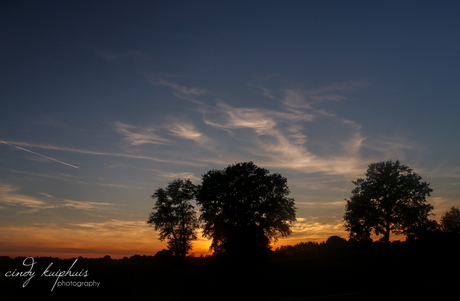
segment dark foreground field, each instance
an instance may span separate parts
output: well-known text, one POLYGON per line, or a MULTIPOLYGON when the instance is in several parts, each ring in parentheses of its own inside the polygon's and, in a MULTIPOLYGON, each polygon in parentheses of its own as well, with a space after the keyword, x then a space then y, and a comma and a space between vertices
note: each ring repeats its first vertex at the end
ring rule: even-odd
POLYGON ((396 247, 338 251, 314 255, 270 257, 263 261, 240 260, 236 261, 223 261, 212 258, 189 258, 185 262, 141 256, 134 256, 125 260, 97 259, 59 260, 55 258, 34 258, 36 263, 33 268, 35 275, 25 288, 21 286, 30 277, 6 277, 6 273, 23 272, 30 269, 23 264, 24 257, 13 259, 5 257, 0 259, 1 277, 0 284, 1 300, 35 300, 42 298, 49 300, 188 300, 385 300, 446 299, 456 295, 460 277, 459 273, 460 263, 458 246, 408 246, 401 244, 396 247), (61 271, 67 271, 75 261, 71 271, 76 276, 59 278, 58 282, 63 281, 70 285, 81 285, 81 287, 62 286, 52 288, 56 280, 51 273, 61 271), (48 267, 48 274, 41 275, 48 267))

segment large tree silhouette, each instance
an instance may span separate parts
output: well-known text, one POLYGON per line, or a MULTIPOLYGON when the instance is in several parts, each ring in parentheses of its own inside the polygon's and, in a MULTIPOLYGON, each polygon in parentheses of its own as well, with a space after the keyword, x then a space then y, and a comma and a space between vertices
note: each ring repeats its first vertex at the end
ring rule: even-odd
POLYGON ((168 239, 168 249, 172 251, 176 256, 185 257, 192 248, 191 241, 197 238, 196 232, 199 226, 194 208, 190 201, 195 198, 196 186, 189 180, 185 180, 177 179, 167 185, 166 189, 158 188, 155 192, 152 197, 157 199, 155 205, 147 223, 154 226, 160 233, 160 241, 168 239))
POLYGON ((426 182, 421 182, 421 177, 408 167, 397 162, 388 161, 370 164, 366 174, 366 179, 360 178, 353 182, 356 186, 352 191, 351 197, 347 200, 344 218, 345 226, 351 239, 362 240, 369 240, 372 233, 379 235, 383 234, 382 241, 389 242, 390 233, 401 234, 407 234, 412 229, 419 227, 427 222, 429 213, 434 208, 425 201, 432 191, 426 182))
POLYGON ((231 165, 222 170, 212 170, 202 176, 202 185, 198 187, 197 202, 201 207, 201 220, 203 224, 203 236, 212 239, 211 250, 217 253, 224 253, 230 255, 244 254, 248 255, 259 254, 269 249, 271 242, 276 242, 279 237, 287 236, 291 233, 290 224, 295 221, 295 214, 294 199, 288 197, 290 192, 287 183, 287 179, 276 173, 270 174, 268 170, 257 167, 252 161, 231 165))

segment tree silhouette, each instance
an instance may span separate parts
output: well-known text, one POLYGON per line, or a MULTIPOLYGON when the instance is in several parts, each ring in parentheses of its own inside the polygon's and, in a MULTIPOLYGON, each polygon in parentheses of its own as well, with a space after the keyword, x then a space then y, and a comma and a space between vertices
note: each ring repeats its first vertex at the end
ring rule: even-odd
POLYGON ((343 238, 336 235, 333 235, 328 238, 325 243, 326 247, 330 250, 339 250, 345 248, 347 244, 347 241, 343 238))
POLYGON ((269 249, 271 241, 276 242, 279 237, 287 236, 291 233, 290 224, 295 221, 295 214, 294 199, 288 197, 290 192, 285 178, 276 173, 270 174, 268 170, 257 167, 252 161, 231 165, 222 170, 212 170, 202 176, 202 185, 198 187, 197 202, 201 207, 201 220, 204 224, 203 233, 204 237, 212 239, 211 250, 218 254, 223 253, 230 255, 247 254, 245 255, 260 254, 269 249))
POLYGON ((401 234, 408 234, 409 230, 425 224, 433 207, 426 202, 426 198, 432 191, 426 182, 421 182, 421 177, 406 166, 396 162, 388 161, 370 164, 366 174, 366 179, 359 178, 353 182, 356 186, 352 191, 352 195, 347 201, 344 217, 345 226, 351 239, 364 241, 369 240, 372 233, 378 235, 383 234, 382 241, 389 242, 390 233, 401 234))
POLYGON ((457 235, 460 234, 460 209, 455 207, 451 207, 450 209, 441 216, 441 228, 443 232, 455 234, 457 235))
POLYGON ((195 198, 196 186, 189 180, 176 179, 172 182, 170 182, 166 189, 158 188, 155 192, 152 197, 157 199, 154 207, 154 211, 151 213, 147 223, 154 226, 156 230, 160 231, 160 241, 168 239, 168 249, 172 251, 176 256, 185 257, 192 248, 191 241, 197 238, 196 232, 199 226, 194 208, 190 201, 195 198))
POLYGON ((440 238, 440 226, 436 220, 426 219, 425 221, 417 223, 411 227, 407 230, 407 241, 412 241, 416 240, 432 242, 432 241, 440 238))

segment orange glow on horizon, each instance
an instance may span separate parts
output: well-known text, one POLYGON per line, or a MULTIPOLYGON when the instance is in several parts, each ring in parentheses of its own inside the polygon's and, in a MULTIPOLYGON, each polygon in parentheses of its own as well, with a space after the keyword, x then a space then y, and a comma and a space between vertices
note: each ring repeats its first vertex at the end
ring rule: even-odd
MULTIPOLYGON (((0 256, 18 257, 19 256, 73 258, 83 257, 90 258, 100 258, 108 255, 115 259, 121 259, 124 257, 130 257, 134 255, 141 255, 154 256, 157 252, 167 248, 166 243, 158 240, 158 235, 151 227, 145 226, 145 223, 141 223, 139 227, 135 226, 130 229, 113 229, 117 227, 112 224, 106 227, 93 227, 73 229, 56 227, 57 226, 39 227, 33 226, 11 227, 3 228, 0 232, 0 256)), ((212 241, 200 238, 193 242, 193 249, 191 252, 197 256, 210 254, 208 249, 212 241)))
MULTIPOLYGON (((3 228, 0 232, 0 256, 16 257, 21 256, 71 258, 101 258, 107 255, 114 259, 120 259, 137 255, 154 256, 157 252, 167 248, 166 243, 158 240, 158 234, 150 227, 146 227, 144 223, 139 226, 135 225, 130 229, 114 229, 116 222, 107 227, 93 227, 73 229, 56 227, 38 227, 30 226, 3 228)), ((332 231, 327 233, 318 233, 311 235, 304 235, 314 231, 295 232, 289 237, 279 239, 276 244, 271 244, 272 250, 284 245, 293 245, 304 242, 325 242, 330 236, 335 235, 348 240, 347 232, 333 234, 332 231)), ((211 240, 204 239, 199 232, 198 239, 192 242, 193 248, 190 253, 196 257, 210 255, 211 240)), ((400 235, 391 235, 390 241, 404 241, 406 236, 400 235)), ((373 236, 373 241, 378 241, 379 237, 373 236)))

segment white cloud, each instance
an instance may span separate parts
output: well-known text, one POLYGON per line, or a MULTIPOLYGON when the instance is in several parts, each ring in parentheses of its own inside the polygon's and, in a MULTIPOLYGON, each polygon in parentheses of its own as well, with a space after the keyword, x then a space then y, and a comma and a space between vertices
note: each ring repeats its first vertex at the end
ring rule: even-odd
POLYGON ((251 82, 247 84, 249 85, 249 86, 257 88, 257 89, 262 96, 272 99, 275 99, 275 96, 274 96, 272 91, 264 87, 257 85, 256 85, 251 82))
POLYGON ((98 210, 102 208, 103 207, 110 206, 113 204, 107 203, 96 202, 86 201, 85 201, 63 200, 63 203, 57 207, 62 207, 66 208, 90 211, 97 209, 98 210))
POLYGON ((161 172, 159 176, 160 179, 165 179, 169 181, 180 178, 181 179, 189 179, 193 182, 197 182, 201 181, 201 178, 196 176, 195 175, 194 173, 190 172, 161 172))
MULTIPOLYGON (((346 92, 357 88, 360 83, 345 83, 310 91, 286 89, 278 110, 253 107, 244 107, 232 106, 222 101, 213 106, 199 104, 194 112, 201 113, 203 122, 181 120, 171 117, 167 123, 155 125, 133 125, 118 121, 112 124, 114 131, 121 135, 127 146, 145 146, 136 150, 137 154, 111 153, 52 146, 23 143, 23 145, 69 151, 91 155, 101 155, 150 160, 184 165, 205 166, 211 164, 226 165, 233 162, 251 160, 262 166, 291 170, 303 173, 313 173, 318 172, 335 175, 352 175, 361 174, 364 168, 361 152, 367 141, 363 135, 361 125, 316 107, 323 101, 340 98, 332 97, 332 93, 346 92), (156 157, 141 155, 150 145, 155 145, 156 157), (177 158, 187 158, 187 161, 177 160, 177 158), (318 101, 320 95, 326 96, 318 101)), ((179 93, 184 96, 199 96, 209 93, 203 89, 185 87, 164 80, 152 79, 153 83, 171 87, 174 93, 179 93)), ((396 150, 402 145, 403 140, 389 147, 370 146, 382 152, 392 148, 396 150)))
POLYGON ((110 231, 120 231, 125 232, 134 229, 143 229, 147 228, 147 223, 143 220, 131 221, 112 219, 107 221, 101 222, 74 223, 68 225, 84 228, 89 228, 95 231, 101 232, 110 231))
MULTIPOLYGON (((324 207, 322 206, 331 207, 337 206, 344 207, 345 205, 345 201, 341 200, 343 201, 325 202, 326 201, 313 202, 305 202, 307 201, 296 202, 296 205, 308 207, 317 207, 319 206, 324 207)), ((323 189, 325 189, 324 187, 323 189)))
POLYGON ((113 204, 87 201, 79 201, 63 199, 59 199, 47 193, 43 192, 37 193, 44 198, 30 196, 20 192, 19 188, 9 184, 0 184, 0 203, 10 208, 14 208, 17 207, 17 213, 31 213, 36 212, 39 210, 64 208, 82 210, 90 211, 94 210, 98 210, 104 207, 110 206, 113 204))
MULTIPOLYGON (((283 104, 285 105, 286 109, 295 114, 299 115, 308 116, 307 120, 313 121, 323 117, 331 117, 336 115, 324 110, 314 108, 313 105, 316 102, 320 102, 318 99, 314 100, 311 99, 311 95, 307 92, 289 89, 284 89, 284 95, 283 104)), ((320 100, 323 101, 324 99, 320 100)))
POLYGON ((307 97, 317 102, 330 101, 339 101, 348 99, 342 94, 349 92, 351 92, 364 87, 368 84, 362 81, 345 81, 343 82, 335 83, 330 85, 321 87, 316 89, 312 89, 303 91, 307 97))
POLYGON ((382 154, 385 159, 400 160, 406 160, 408 152, 416 150, 421 150, 424 148, 417 144, 406 139, 399 135, 395 135, 393 136, 387 136, 371 137, 367 139, 364 142, 363 146, 368 149, 376 151, 381 154, 382 154))
POLYGON ((143 74, 147 81, 156 86, 161 86, 170 87, 174 96, 187 101, 197 104, 201 105, 205 105, 205 103, 200 101, 196 99, 196 97, 206 95, 211 93, 208 90, 201 88, 183 86, 173 82, 166 80, 147 74, 143 74))
POLYGON ((156 129, 152 127, 145 127, 129 125, 118 121, 113 123, 115 131, 123 136, 125 141, 131 146, 147 144, 167 144, 171 143, 171 141, 162 137, 155 133, 156 129))
POLYGON ((360 156, 360 150, 364 139, 361 134, 361 126, 353 121, 346 120, 313 108, 305 102, 301 94, 290 91, 287 100, 287 111, 278 111, 255 108, 244 108, 232 107, 222 102, 213 110, 205 111, 203 117, 206 124, 212 127, 226 131, 231 138, 239 141, 241 154, 248 152, 257 158, 265 166, 272 166, 283 168, 301 170, 308 173, 313 172, 321 172, 333 174, 347 174, 356 172, 356 164, 360 156), (315 129, 315 121, 322 119, 322 127, 338 127, 341 133, 329 130, 334 136, 321 137, 322 140, 327 141, 327 145, 320 140, 310 139, 307 133, 313 131, 323 132, 324 128, 315 129), (315 152, 313 145, 317 148, 315 152))
POLYGON ((327 237, 335 235, 339 232, 345 232, 344 227, 342 222, 337 223, 335 224, 323 223, 316 221, 313 219, 308 219, 304 218, 300 220, 298 219, 292 226, 293 236, 304 235, 311 237, 327 237))
POLYGON ((274 246, 275 248, 281 245, 293 245, 300 242, 315 241, 319 242, 326 241, 329 237, 334 235, 338 235, 346 239, 348 235, 343 226, 343 222, 336 221, 329 223, 325 223, 318 221, 314 218, 297 218, 297 221, 293 223, 291 227, 292 233, 289 237, 285 238, 281 238, 278 243, 274 246))
MULTIPOLYGON (((109 183, 91 182, 87 182, 80 180, 83 177, 76 177, 71 175, 60 173, 40 173, 20 171, 15 170, 11 169, 4 169, 12 173, 19 174, 32 177, 37 177, 51 179, 61 181, 67 181, 79 184, 88 185, 94 185, 101 186, 118 188, 137 189, 144 189, 141 187, 136 186, 132 186, 116 183, 109 183)), ((50 195, 45 193, 38 193, 44 196, 50 197, 50 195)), ((108 168, 112 168, 115 166, 108 166, 108 168)))
POLYGON ((345 126, 350 128, 350 138, 345 140, 341 142, 341 144, 344 150, 350 155, 357 154, 361 149, 363 145, 363 143, 365 139, 362 135, 361 130, 361 125, 355 122, 350 120, 340 119, 340 122, 345 126))
POLYGON ((20 193, 18 188, 17 188, 12 185, 6 184, 0 184, 0 203, 9 206, 13 206, 23 208, 17 212, 20 213, 30 213, 35 212, 41 209, 52 208, 54 207, 41 200, 37 198, 25 195, 20 193))
POLYGON ((188 123, 174 123, 167 126, 167 127, 172 135, 175 136, 185 139, 189 139, 194 141, 199 142, 203 139, 204 139, 204 135, 195 128, 192 124, 188 123))

